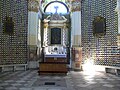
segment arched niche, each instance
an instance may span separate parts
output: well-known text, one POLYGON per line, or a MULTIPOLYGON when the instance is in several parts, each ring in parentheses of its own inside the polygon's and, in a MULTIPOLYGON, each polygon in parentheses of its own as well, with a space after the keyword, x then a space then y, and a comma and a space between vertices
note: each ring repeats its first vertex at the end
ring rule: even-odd
POLYGON ((69 62, 68 57, 69 56, 68 53, 70 54, 68 50, 68 48, 70 45, 70 33, 69 35, 70 31, 70 28, 68 27, 70 23, 70 14, 68 13, 69 11, 67 5, 62 2, 58 1, 53 1, 46 5, 45 10, 44 8, 45 13, 43 14, 42 27, 42 44, 43 58, 44 60, 42 61, 48 61, 48 62, 50 61, 46 58, 53 58, 53 62, 55 57, 57 58, 56 62, 62 62, 67 63, 69 62), (57 8, 57 4, 55 4, 55 7, 53 8, 55 11, 56 12, 51 12, 47 13, 46 11, 49 6, 49 5, 53 4, 53 3, 58 3, 62 5, 63 5, 66 10, 66 13, 58 12, 58 10, 59 4, 58 7, 57 8), (62 60, 60 59, 61 57, 62 59, 62 60))

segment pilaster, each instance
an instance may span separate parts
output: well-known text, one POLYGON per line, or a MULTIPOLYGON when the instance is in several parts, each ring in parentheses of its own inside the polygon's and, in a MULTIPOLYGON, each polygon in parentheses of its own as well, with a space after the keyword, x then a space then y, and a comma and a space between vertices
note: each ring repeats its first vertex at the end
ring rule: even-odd
POLYGON ((72 21, 71 19, 72 23, 72 30, 71 34, 72 42, 71 40, 72 50, 72 66, 74 70, 81 70, 82 68, 81 69, 82 64, 81 66, 82 58, 82 49, 81 45, 82 47, 81 42, 81 0, 72 0, 71 2, 71 6, 72 16, 71 14, 72 21))
POLYGON ((117 5, 115 9, 115 10, 118 14, 118 30, 117 41, 119 48, 120 46, 120 0, 117 0, 117 5))

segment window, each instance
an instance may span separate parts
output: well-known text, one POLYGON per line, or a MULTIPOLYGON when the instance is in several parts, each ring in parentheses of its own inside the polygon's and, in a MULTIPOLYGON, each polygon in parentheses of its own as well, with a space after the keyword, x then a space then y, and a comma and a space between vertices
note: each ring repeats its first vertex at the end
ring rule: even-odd
POLYGON ((45 13, 54 13, 52 14, 56 13, 60 13, 58 14, 62 13, 63 14, 68 13, 68 7, 66 6, 67 5, 62 2, 58 1, 54 1, 52 2, 51 2, 47 5, 46 6, 44 10, 45 13))

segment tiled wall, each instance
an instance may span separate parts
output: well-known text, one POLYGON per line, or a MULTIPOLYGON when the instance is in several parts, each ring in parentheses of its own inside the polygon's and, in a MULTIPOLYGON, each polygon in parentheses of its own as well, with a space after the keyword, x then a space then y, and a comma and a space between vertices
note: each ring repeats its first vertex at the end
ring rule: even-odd
POLYGON ((82 47, 83 52, 82 54, 83 60, 84 62, 87 58, 91 58, 93 59, 95 64, 100 65, 116 66, 120 65, 120 50, 118 48, 117 43, 118 25, 117 20, 118 22, 117 16, 117 12, 115 12, 115 9, 117 1, 115 0, 82 0, 82 5, 81 9, 82 17, 81 16, 82 20, 81 22, 82 24, 82 42, 83 49, 82 47), (97 37, 93 36, 92 22, 96 16, 101 16, 105 18, 106 18, 106 35, 101 37, 97 37))
POLYGON ((27 30, 28 24, 27 26, 28 20, 28 13, 27 4, 28 4, 27 0, 0 0, 1 3, 0 8, 1 8, 0 15, 0 65, 9 64, 22 64, 26 63, 27 59, 27 30), (14 27, 13 34, 11 35, 4 33, 4 27, 5 17, 11 17, 13 21, 14 25, 14 27))

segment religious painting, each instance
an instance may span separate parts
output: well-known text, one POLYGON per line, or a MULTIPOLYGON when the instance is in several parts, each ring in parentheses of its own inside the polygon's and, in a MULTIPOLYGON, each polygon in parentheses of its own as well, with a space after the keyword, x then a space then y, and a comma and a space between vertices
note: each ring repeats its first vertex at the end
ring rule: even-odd
POLYGON ((105 35, 106 29, 106 19, 105 18, 100 16, 96 16, 94 19, 93 24, 93 35, 100 36, 101 36, 105 35))
POLYGON ((14 23, 12 17, 7 17, 6 15, 6 18, 4 19, 6 19, 3 25, 4 27, 4 33, 6 34, 10 34, 8 35, 13 34, 14 30, 14 23))
POLYGON ((61 28, 51 28, 51 44, 61 44, 61 28))

